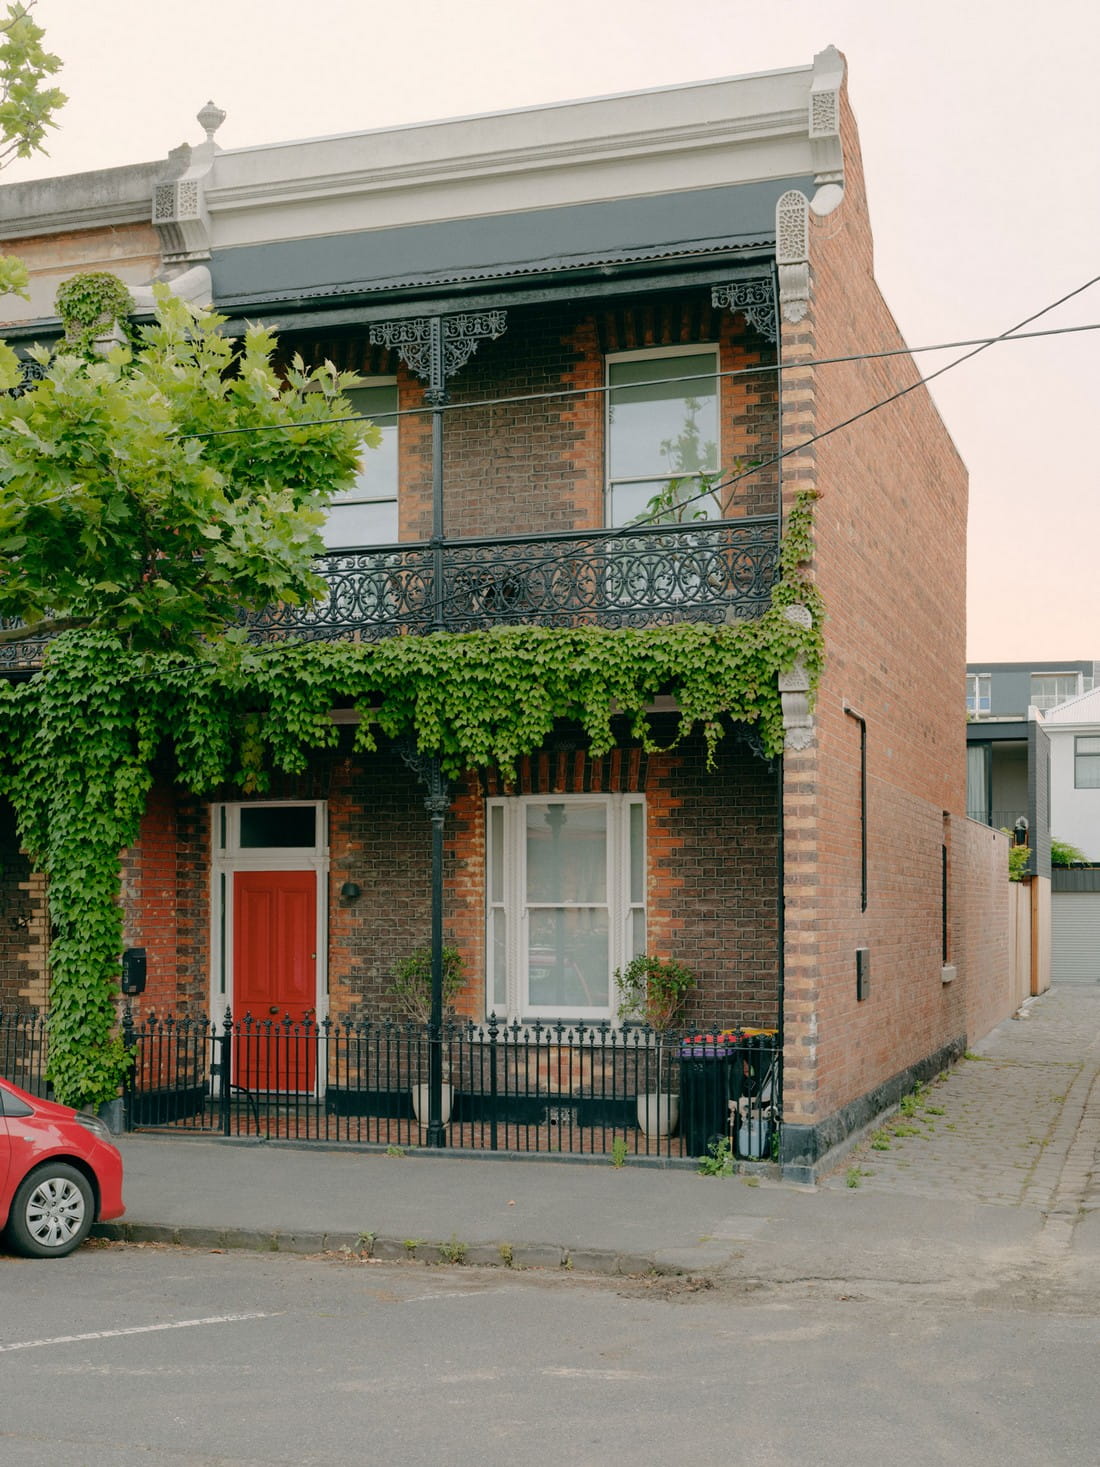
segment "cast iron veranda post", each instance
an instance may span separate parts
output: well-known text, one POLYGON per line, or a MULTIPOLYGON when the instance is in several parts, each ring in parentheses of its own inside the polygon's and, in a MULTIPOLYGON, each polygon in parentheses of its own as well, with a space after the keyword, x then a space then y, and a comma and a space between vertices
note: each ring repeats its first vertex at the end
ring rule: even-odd
MULTIPOLYGON (((429 1108, 426 1145, 442 1148, 447 1142, 442 1117, 443 935, 443 894, 444 822, 450 801, 438 758, 432 756, 427 773, 428 794, 424 803, 431 819, 431 999, 429 1029, 429 1108)), ((431 408, 432 444, 432 492, 433 630, 445 631, 444 579, 443 451, 444 411, 447 397, 441 316, 430 317, 429 377, 426 398, 431 408)))
MULTIPOLYGON (((432 473, 432 630, 447 630, 444 550, 443 447, 444 411, 447 401, 447 377, 465 364, 482 339, 496 340, 506 329, 506 313, 502 309, 462 313, 444 318, 439 315, 372 323, 370 341, 397 351, 405 365, 426 383, 425 400, 431 411, 432 473)), ((413 751, 403 756, 429 789, 425 804, 432 822, 431 929, 431 999, 429 1029, 429 1111, 426 1145, 445 1146, 446 1135, 442 1120, 443 1025, 443 889, 444 821, 451 798, 437 757, 423 759, 413 751)))

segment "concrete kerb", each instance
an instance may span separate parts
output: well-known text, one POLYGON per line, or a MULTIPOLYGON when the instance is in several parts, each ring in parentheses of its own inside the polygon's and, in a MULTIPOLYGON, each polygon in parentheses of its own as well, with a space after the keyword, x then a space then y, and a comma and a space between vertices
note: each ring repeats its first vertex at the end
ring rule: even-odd
MULTIPOLYGON (((712 1260, 680 1260, 668 1255, 627 1254, 614 1250, 593 1248, 571 1249, 555 1243, 466 1244, 454 1239, 446 1241, 339 1233, 282 1233, 233 1228, 178 1227, 120 1222, 96 1224, 90 1233, 93 1238, 114 1242, 168 1245, 214 1251, 244 1251, 306 1255, 345 1254, 365 1261, 396 1262, 437 1267, 494 1267, 506 1269, 571 1271, 622 1277, 652 1274, 677 1275, 704 1271, 712 1260)), ((716 1258, 712 1261, 715 1268, 724 1260, 716 1258)))

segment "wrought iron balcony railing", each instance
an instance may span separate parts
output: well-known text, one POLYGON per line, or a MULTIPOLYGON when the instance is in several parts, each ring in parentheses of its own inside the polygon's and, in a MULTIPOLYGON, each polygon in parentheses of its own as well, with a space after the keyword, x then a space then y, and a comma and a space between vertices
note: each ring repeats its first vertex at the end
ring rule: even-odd
MULTIPOLYGON (((778 524, 773 516, 678 526, 649 526, 608 535, 600 532, 455 540, 444 543, 437 610, 447 631, 465 631, 501 625, 573 626, 591 624, 613 627, 658 625, 679 621, 723 622, 760 616, 768 604, 778 562, 778 524)), ((436 626, 437 598, 431 545, 420 544, 328 553, 320 566, 329 594, 309 607, 279 607, 247 620, 255 638, 376 639, 399 633, 424 633, 436 626)))
MULTIPOLYGON (((391 635, 427 633, 436 626, 437 611, 447 631, 465 631, 501 625, 640 627, 690 621, 716 624, 759 616, 767 608, 778 564, 778 521, 772 516, 598 532, 451 540, 442 545, 442 580, 437 593, 432 545, 420 543, 328 552, 318 566, 329 590, 321 600, 308 606, 280 606, 244 619, 256 641, 295 637, 313 640, 357 639, 371 642, 391 635)), ((0 671, 34 668, 41 663, 43 640, 0 645, 0 671)))

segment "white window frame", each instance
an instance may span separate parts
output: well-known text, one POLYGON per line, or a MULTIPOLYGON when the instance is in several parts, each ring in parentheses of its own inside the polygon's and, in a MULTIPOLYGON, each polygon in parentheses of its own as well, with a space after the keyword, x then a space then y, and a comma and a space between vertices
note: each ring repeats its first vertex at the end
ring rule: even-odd
MULTIPOLYGON (((653 475, 651 479, 635 477, 614 481, 611 473, 612 407, 613 386, 611 380, 613 364, 627 361, 660 360, 681 356, 708 354, 713 355, 716 404, 716 445, 715 468, 716 472, 722 463, 722 443, 721 378, 720 345, 716 342, 695 343, 610 353, 605 356, 604 433, 604 512, 605 526, 614 527, 612 513, 615 485, 651 482, 654 495, 672 478, 698 477, 694 473, 676 474, 672 471, 653 475)), ((699 507, 707 509, 708 517, 719 518, 718 514, 710 514, 711 506, 700 500, 699 507)), ((618 528, 626 528, 628 521, 618 528)))
MULTIPOLYGON (((373 388, 392 387, 394 391, 394 426, 397 433, 395 476, 392 493, 379 493, 371 491, 369 469, 371 448, 364 448, 363 466, 354 484, 347 489, 333 496, 328 507, 330 511, 347 506, 374 504, 393 504, 395 517, 393 540, 379 543, 397 543, 399 535, 400 491, 400 422, 396 375, 378 375, 358 378, 353 386, 345 390, 345 394, 373 388)), ((359 548, 361 542, 330 542, 327 524, 321 529, 326 548, 334 551, 359 548)))
POLYGON ((1085 768, 1100 768, 1100 735, 1074 735, 1074 788, 1084 790, 1100 790, 1100 780, 1096 783, 1081 783, 1082 760, 1085 768), (1082 745, 1092 745, 1083 749, 1082 745))
POLYGON ((486 801, 486 1012, 508 1019, 555 1021, 561 1019, 589 1022, 617 1021, 617 997, 612 974, 644 950, 647 903, 647 820, 644 794, 554 793, 494 798, 486 801), (607 812, 608 1004, 604 1006, 562 1008, 531 1003, 526 888, 526 807, 551 805, 601 804, 607 812), (631 808, 641 808, 641 901, 631 900, 631 808), (506 981, 499 985, 495 967, 494 929, 498 920, 503 920, 506 981), (502 826, 503 850, 496 861, 496 825, 502 826), (494 890, 494 864, 499 872, 502 890, 494 890), (636 944, 635 928, 641 926, 641 945, 636 944), (495 822, 493 810, 504 812, 495 822))
POLYGON ((966 701, 968 714, 976 720, 991 713, 991 673, 967 673, 966 678, 966 701), (983 700, 986 706, 982 707, 983 700))
POLYGON ((1029 703, 1041 712, 1045 712, 1078 695, 1083 691, 1083 675, 1078 671, 1064 670, 1032 671, 1029 676, 1029 703), (1073 691, 1053 699, 1044 694, 1039 700, 1035 697, 1034 682, 1038 678, 1069 680, 1074 680, 1073 691))

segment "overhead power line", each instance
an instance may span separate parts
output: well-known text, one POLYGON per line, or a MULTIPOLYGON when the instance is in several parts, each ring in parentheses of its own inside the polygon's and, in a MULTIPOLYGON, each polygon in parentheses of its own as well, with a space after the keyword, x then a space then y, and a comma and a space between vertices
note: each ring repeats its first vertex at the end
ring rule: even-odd
MULTIPOLYGON (((629 383, 630 390, 652 386, 667 386, 674 383, 707 382, 837 364, 841 364, 973 347, 978 349, 957 360, 963 361, 992 345, 1100 330, 1099 322, 1032 332, 1020 332, 1015 328, 998 336, 973 338, 913 347, 903 347, 782 363, 762 363, 751 367, 634 382, 629 383)), ((333 418, 305 420, 292 424, 257 425, 177 435, 182 439, 206 439, 252 433, 293 431, 306 427, 365 421, 374 422, 380 417, 387 419, 428 415, 437 409, 424 405, 376 415, 355 413, 333 418)), ((486 407, 503 408, 535 402, 604 394, 623 390, 622 384, 598 384, 503 397, 470 399, 442 404, 441 410, 446 413, 486 407)), ((1027 319, 1033 321, 1097 282, 1098 277, 1027 319)), ((950 363, 921 381, 929 381, 958 363, 950 363)))

